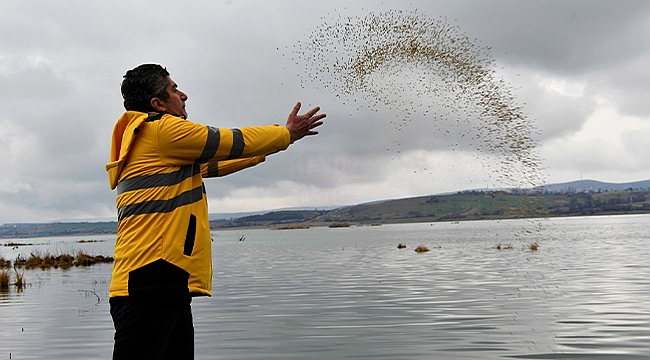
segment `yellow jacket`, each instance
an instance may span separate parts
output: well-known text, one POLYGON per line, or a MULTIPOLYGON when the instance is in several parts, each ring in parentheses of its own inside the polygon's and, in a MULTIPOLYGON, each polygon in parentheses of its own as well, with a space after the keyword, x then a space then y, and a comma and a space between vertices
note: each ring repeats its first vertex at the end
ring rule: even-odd
POLYGON ((113 133, 110 161, 106 166, 111 189, 117 188, 118 229, 115 250, 115 258, 109 296, 181 294, 211 295, 212 266, 211 257, 211 240, 206 196, 202 178, 226 175, 264 161, 265 155, 286 149, 291 141, 287 127, 275 126, 251 127, 236 129, 216 128, 199 124, 168 114, 149 114, 127 110, 116 123, 113 133))

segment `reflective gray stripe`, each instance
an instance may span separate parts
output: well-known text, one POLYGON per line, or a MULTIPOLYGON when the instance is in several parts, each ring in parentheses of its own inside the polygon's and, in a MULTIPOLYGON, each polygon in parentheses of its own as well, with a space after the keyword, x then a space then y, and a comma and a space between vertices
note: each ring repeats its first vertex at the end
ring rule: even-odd
POLYGON ((207 126, 208 133, 207 140, 201 155, 196 161, 196 163, 204 163, 213 158, 217 152, 220 142, 220 130, 211 126, 207 126))
POLYGON ((206 177, 218 177, 218 164, 216 163, 209 163, 208 166, 207 173, 206 177))
POLYGON ((191 165, 182 166, 179 170, 171 173, 142 176, 127 179, 119 182, 117 186, 117 194, 119 195, 125 192, 155 187, 176 185, 188 178, 200 173, 200 166, 196 163, 191 165))
POLYGON ((118 221, 122 220, 130 216, 136 215, 171 212, 180 207, 194 203, 203 199, 203 185, 202 185, 191 190, 185 192, 169 200, 155 200, 134 204, 124 206, 118 209, 118 221))
POLYGON ((233 136, 233 142, 230 153, 226 159, 233 159, 241 157, 244 150, 245 144, 242 133, 240 129, 231 129, 233 136))

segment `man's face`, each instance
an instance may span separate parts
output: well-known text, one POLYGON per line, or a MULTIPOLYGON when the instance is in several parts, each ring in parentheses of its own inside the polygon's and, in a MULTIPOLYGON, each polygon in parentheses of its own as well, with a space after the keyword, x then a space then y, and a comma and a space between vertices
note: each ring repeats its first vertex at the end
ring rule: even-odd
POLYGON ((189 98, 186 94, 179 90, 177 84, 169 77, 167 77, 168 81, 168 84, 166 88, 167 95, 169 96, 169 100, 165 101, 162 101, 162 110, 173 115, 176 115, 181 117, 187 119, 187 113, 185 107, 185 101, 189 98))

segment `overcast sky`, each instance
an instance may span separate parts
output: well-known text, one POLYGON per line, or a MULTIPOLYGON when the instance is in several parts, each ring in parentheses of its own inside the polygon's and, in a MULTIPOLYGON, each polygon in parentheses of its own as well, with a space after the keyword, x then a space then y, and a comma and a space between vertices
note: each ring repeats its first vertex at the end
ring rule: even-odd
POLYGON ((423 118, 398 131, 394 124, 398 112, 380 107, 373 109, 343 104, 333 91, 306 81, 305 67, 292 61, 294 45, 306 39, 319 26, 341 16, 359 17, 391 10, 414 11, 431 19, 445 18, 481 46, 490 47, 497 76, 510 85, 516 101, 539 132, 536 137, 547 183, 587 179, 623 183, 650 178, 650 1, 335 1, 120 1, 0 1, 0 223, 41 222, 82 219, 115 219, 115 193, 109 189, 106 172, 112 128, 123 111, 119 87, 124 71, 143 63, 154 62, 164 65, 188 97, 187 107, 190 120, 223 128, 282 123, 297 100, 308 106, 320 105, 328 116, 318 136, 301 140, 286 151, 269 157, 265 163, 234 175, 206 181, 211 213, 258 211, 298 206, 319 208, 385 199, 442 193, 457 190, 503 186, 491 172, 490 161, 498 161, 458 144, 465 133, 457 128, 445 129, 446 122, 423 118))

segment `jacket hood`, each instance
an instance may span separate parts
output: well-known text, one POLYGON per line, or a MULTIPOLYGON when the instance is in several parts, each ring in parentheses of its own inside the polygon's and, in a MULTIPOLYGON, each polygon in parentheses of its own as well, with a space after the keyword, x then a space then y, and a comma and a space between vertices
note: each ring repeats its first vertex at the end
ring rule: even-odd
POLYGON ((111 189, 115 189, 119 180, 124 163, 139 130, 140 126, 147 118, 149 114, 135 111, 127 111, 120 117, 114 127, 110 155, 110 162, 105 166, 108 173, 109 182, 111 189))

